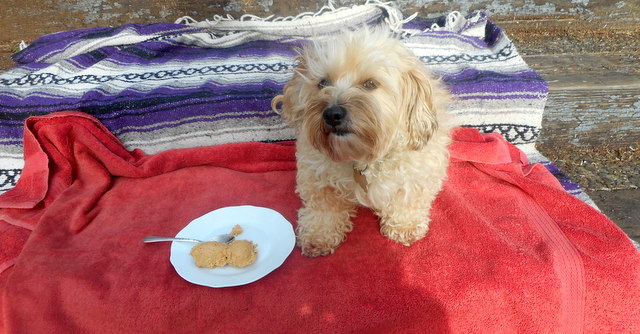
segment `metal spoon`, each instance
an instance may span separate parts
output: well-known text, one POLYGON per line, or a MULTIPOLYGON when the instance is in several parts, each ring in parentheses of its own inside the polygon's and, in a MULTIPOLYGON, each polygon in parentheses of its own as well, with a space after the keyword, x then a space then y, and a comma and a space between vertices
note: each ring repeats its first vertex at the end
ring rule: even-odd
MULTIPOLYGON (((205 241, 189 238, 164 237, 158 236, 147 236, 142 239, 143 244, 144 243, 160 242, 167 241, 177 241, 197 243, 205 242, 205 241)), ((235 239, 235 236, 230 234, 222 234, 213 237, 208 241, 216 241, 224 243, 228 243, 235 239)))

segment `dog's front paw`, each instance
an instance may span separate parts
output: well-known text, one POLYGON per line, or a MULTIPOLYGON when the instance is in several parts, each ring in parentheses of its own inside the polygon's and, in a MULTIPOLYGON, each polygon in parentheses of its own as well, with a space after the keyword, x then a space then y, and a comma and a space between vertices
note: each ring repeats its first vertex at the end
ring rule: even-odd
POLYGON ((415 242, 421 239, 425 236, 428 231, 428 224, 426 221, 425 223, 415 224, 381 224, 381 232, 384 236, 393 241, 397 242, 406 246, 409 246, 415 242))
POLYGON ((311 235, 307 233, 299 233, 297 240, 297 245, 302 249, 302 254, 308 257, 326 256, 334 253, 336 249, 345 238, 345 234, 341 233, 334 233, 334 235, 329 235, 325 234, 321 235, 311 235))
MULTIPOLYGON (((352 224, 350 220, 351 211, 347 206, 342 210, 328 211, 315 210, 308 207, 304 207, 300 210, 298 224, 296 231, 297 237, 297 244, 302 250, 302 254, 309 257, 325 256, 334 253, 336 249, 346 238, 346 234, 352 230, 352 224)), ((334 208, 339 206, 335 204, 334 208)))
POLYGON ((309 243, 303 244, 299 242, 300 248, 301 246, 302 254, 308 257, 313 257, 324 256, 332 254, 335 252, 335 248, 327 245, 321 245, 309 243))

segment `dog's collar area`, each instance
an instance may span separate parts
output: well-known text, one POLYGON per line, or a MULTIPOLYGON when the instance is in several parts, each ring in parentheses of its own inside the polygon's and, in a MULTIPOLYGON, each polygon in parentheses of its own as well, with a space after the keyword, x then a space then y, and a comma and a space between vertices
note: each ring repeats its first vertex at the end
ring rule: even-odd
POLYGON ((365 164, 363 168, 359 168, 354 162, 353 167, 353 169, 361 174, 362 174, 369 168, 369 164, 365 164))
POLYGON ((358 168, 354 163, 353 168, 353 174, 354 180, 365 192, 368 191, 368 182, 365 174, 363 173, 368 169, 369 165, 368 164, 363 167, 365 168, 358 168))

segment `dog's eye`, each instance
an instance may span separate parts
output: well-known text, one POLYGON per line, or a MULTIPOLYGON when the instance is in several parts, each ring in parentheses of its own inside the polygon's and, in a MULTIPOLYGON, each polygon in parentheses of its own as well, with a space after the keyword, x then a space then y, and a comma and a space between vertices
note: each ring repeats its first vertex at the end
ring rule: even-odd
POLYGON ((330 82, 326 79, 322 79, 318 84, 318 88, 321 89, 322 89, 330 85, 330 82))
POLYGON ((371 79, 369 79, 362 83, 362 85, 365 89, 372 90, 377 88, 377 85, 375 81, 371 79))

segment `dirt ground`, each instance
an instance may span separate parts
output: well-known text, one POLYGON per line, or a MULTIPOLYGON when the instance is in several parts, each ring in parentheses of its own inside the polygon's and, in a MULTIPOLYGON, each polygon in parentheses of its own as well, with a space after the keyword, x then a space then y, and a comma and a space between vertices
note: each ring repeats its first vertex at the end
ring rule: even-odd
POLYGON ((640 145, 621 147, 604 146, 579 148, 580 147, 568 147, 558 148, 541 146, 537 148, 553 162, 588 194, 602 211, 634 240, 640 242, 640 162, 640 145))

